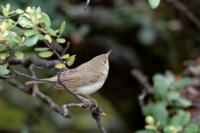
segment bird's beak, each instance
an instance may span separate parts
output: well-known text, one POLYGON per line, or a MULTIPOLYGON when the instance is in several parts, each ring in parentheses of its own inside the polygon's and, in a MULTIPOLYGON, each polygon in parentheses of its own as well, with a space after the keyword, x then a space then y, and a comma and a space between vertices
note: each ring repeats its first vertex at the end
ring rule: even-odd
POLYGON ((109 57, 109 56, 112 51, 111 49, 106 55, 109 57))

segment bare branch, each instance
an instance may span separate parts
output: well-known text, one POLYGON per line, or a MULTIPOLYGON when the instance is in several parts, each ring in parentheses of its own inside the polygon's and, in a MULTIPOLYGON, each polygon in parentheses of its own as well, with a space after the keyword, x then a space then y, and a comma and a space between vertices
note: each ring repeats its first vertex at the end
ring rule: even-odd
POLYGON ((90 108, 90 111, 92 116, 96 121, 98 127, 101 133, 107 133, 106 129, 104 128, 101 122, 101 116, 104 115, 104 111, 103 113, 101 109, 100 111, 100 108, 96 107, 97 108, 90 108))
POLYGON ((64 55, 69 48, 70 46, 70 42, 67 42, 66 46, 65 46, 64 50, 63 50, 61 55, 64 55))
MULTIPOLYGON (((54 43, 53 44, 53 46, 51 43, 51 45, 46 41, 43 42, 52 50, 55 55, 59 58, 61 57, 59 53, 57 51, 55 47, 56 47, 54 43)), ((53 42, 53 40, 51 41, 53 42)))
POLYGON ((147 93, 151 93, 153 91, 153 87, 149 84, 147 78, 143 73, 138 70, 135 69, 131 71, 131 73, 138 81, 145 89, 145 90, 147 93))
MULTIPOLYGON (((62 115, 62 116, 66 118, 70 117, 68 113, 68 110, 67 113, 63 109, 62 107, 58 107, 60 106, 58 105, 49 97, 41 92, 40 91, 38 87, 38 84, 33 84, 33 95, 37 97, 43 101, 45 103, 52 109, 56 112, 62 115)), ((30 73, 33 78, 37 79, 36 75, 33 69, 34 66, 32 65, 30 65, 29 70, 30 73)))
POLYGON ((62 87, 63 85, 63 88, 76 98, 79 102, 82 102, 82 98, 81 100, 75 93, 68 89, 66 85, 62 82, 60 76, 62 73, 62 72, 66 70, 67 69, 63 69, 58 73, 57 78, 58 76, 58 81, 57 81, 62 87))
POLYGON ((187 7, 178 0, 165 0, 170 3, 177 9, 183 13, 190 21, 196 25, 199 30, 200 28, 200 21, 187 7))
MULTIPOLYGON (((32 64, 43 67, 47 68, 52 67, 56 66, 55 65, 60 63, 60 61, 56 60, 48 60, 42 59, 35 55, 31 55, 33 56, 30 56, 22 60, 19 60, 15 58, 10 58, 8 61, 9 64, 11 65, 15 65, 20 64, 24 66, 30 66, 28 65, 32 64)), ((2 64, 5 62, 0 62, 0 64, 2 64)))
MULTIPOLYGON (((34 92, 34 95, 46 104, 53 110, 61 115, 66 118, 67 118, 71 117, 67 114, 66 113, 63 108, 58 105, 49 97, 44 94, 37 89, 39 88, 35 88, 38 86, 34 86, 36 87, 34 88, 38 90, 34 92)), ((5 79, 6 83, 7 82, 14 87, 15 87, 21 91, 26 92, 24 93, 32 94, 33 90, 33 88, 31 87, 26 87, 22 84, 16 80, 14 79, 5 79)))
POLYGON ((153 92, 153 88, 148 82, 147 78, 143 73, 138 70, 135 69, 131 71, 131 73, 138 81, 144 88, 143 88, 142 92, 138 97, 139 104, 142 111, 144 114, 143 106, 144 108, 145 102, 144 104, 145 99, 148 94, 153 92))
POLYGON ((87 0, 85 5, 84 9, 87 9, 90 3, 90 0, 87 0))
MULTIPOLYGON (((106 129, 102 126, 100 119, 103 114, 105 114, 104 112, 99 109, 99 107, 94 106, 96 107, 91 106, 91 107, 89 106, 90 111, 92 116, 96 121, 97 125, 101 132, 102 133, 107 133, 106 129)), ((66 85, 61 81, 60 77, 61 73, 65 70, 64 69, 62 70, 58 73, 58 83, 63 86, 64 89, 65 87, 65 91, 66 90, 71 94, 80 102, 82 103, 78 104, 74 104, 64 105, 64 107, 79 107, 83 108, 81 107, 85 106, 84 101, 80 98, 79 97, 79 96, 75 94, 75 93, 68 89, 66 85)))

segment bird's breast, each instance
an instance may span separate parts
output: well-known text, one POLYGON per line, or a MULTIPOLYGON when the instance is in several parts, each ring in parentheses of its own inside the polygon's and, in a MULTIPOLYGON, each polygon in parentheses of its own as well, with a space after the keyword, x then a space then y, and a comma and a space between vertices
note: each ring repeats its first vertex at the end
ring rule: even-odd
POLYGON ((89 95, 95 92, 100 89, 103 85, 105 81, 106 80, 101 80, 94 83, 90 84, 89 85, 80 87, 76 89, 76 92, 80 94, 87 95, 89 95))

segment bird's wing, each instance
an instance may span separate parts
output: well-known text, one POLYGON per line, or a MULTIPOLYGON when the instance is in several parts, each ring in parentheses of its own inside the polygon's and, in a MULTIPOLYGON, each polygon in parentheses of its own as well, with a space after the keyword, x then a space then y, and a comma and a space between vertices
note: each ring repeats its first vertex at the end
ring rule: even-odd
MULTIPOLYGON (((82 86, 85 86, 98 81, 100 79, 100 75, 93 72, 82 70, 84 71, 79 71, 79 73, 77 73, 75 69, 72 69, 67 71, 62 74, 61 73, 61 78, 60 78, 62 82, 63 83, 65 84, 67 88, 73 91, 76 91, 76 88, 78 88, 82 86)), ((52 90, 58 90, 63 89, 63 86, 59 84, 55 84, 52 88, 52 90)))

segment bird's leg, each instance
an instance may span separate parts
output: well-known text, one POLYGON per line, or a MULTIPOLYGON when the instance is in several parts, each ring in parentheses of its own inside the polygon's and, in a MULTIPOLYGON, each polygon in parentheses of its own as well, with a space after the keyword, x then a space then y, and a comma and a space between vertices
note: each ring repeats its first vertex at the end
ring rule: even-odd
POLYGON ((80 99, 81 98, 83 101, 87 102, 87 103, 90 109, 91 108, 97 108, 98 106, 97 101, 94 99, 90 97, 85 95, 80 94, 78 95, 80 99))
POLYGON ((91 109, 92 111, 95 115, 97 115, 101 117, 106 117, 106 113, 99 108, 98 107, 97 101, 94 99, 88 96, 83 95, 79 94, 80 98, 86 100, 88 103, 90 111, 91 109))
POLYGON ((91 98, 84 95, 78 95, 80 94, 76 95, 83 101, 80 103, 76 103, 64 104, 62 107, 64 108, 62 109, 66 111, 64 112, 68 112, 68 109, 77 107, 85 109, 96 108, 97 107, 96 100, 95 101, 95 105, 93 102, 92 104, 92 99, 94 102, 94 99, 91 98))

